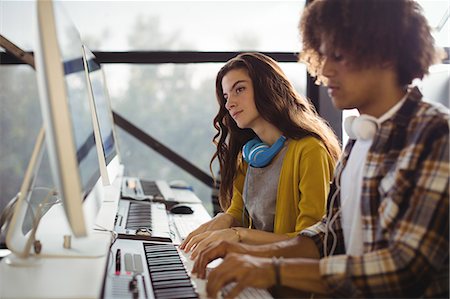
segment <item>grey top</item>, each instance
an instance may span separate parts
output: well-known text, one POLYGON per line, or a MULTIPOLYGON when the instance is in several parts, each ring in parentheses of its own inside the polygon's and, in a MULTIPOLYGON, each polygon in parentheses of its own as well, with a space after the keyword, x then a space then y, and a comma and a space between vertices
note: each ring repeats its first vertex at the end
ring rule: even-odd
POLYGON ((276 157, 272 160, 270 164, 262 168, 256 168, 249 166, 247 172, 244 185, 243 194, 244 203, 251 218, 253 228, 269 232, 273 232, 274 224, 274 219, 279 178, 283 160, 286 153, 287 143, 285 144, 276 157))

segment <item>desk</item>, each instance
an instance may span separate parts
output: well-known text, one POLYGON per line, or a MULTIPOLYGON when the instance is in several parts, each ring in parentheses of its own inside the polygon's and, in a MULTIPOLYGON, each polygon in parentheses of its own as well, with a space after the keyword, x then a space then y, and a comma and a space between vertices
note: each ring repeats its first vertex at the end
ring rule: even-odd
POLYGON ((18 267, 12 267, 5 264, 3 259, 0 265, 0 298, 97 298, 100 296, 105 266, 107 259, 106 254, 105 257, 90 259, 59 259, 55 258, 43 259, 41 264, 37 266, 24 268, 18 267))
MULTIPOLYGON (((0 298, 99 298, 101 291, 106 264, 107 262, 109 245, 111 241, 111 233, 98 231, 93 231, 90 237, 95 238, 99 245, 105 248, 105 255, 97 258, 41 258, 38 265, 26 267, 9 266, 6 262, 6 258, 2 259, 0 263, 0 298)), ((120 195, 120 177, 110 186, 105 187, 105 199, 97 217, 96 226, 109 230, 113 230, 115 216, 120 195)))
MULTIPOLYGON (((101 295, 104 277, 108 259, 109 249, 111 242, 111 233, 102 230, 113 230, 115 218, 120 197, 121 176, 115 180, 111 186, 105 187, 105 197, 98 215, 94 229, 90 237, 95 238, 98 245, 104 247, 105 255, 95 258, 40 258, 38 264, 33 266, 23 267, 11 266, 6 263, 6 257, 0 261, 0 298, 99 298, 101 295)), ((195 210, 202 209, 200 217, 209 219, 209 216, 201 204, 197 204, 198 206, 195 210)), ((181 196, 186 196, 186 190, 175 190, 176 195, 181 196)), ((189 202, 196 196, 192 193, 190 198, 189 202)))
MULTIPOLYGON (((105 187, 105 197, 96 221, 95 228, 91 235, 99 246, 104 248, 104 255, 96 258, 40 258, 37 265, 25 267, 9 266, 4 258, 0 263, 0 299, 7 298, 101 298, 105 277, 111 269, 107 267, 112 261, 108 259, 110 255, 111 233, 107 230, 113 230, 120 196, 121 178, 118 178, 111 186, 105 187)), ((207 221, 210 217, 203 205, 196 203, 195 194, 186 194, 186 190, 173 190, 177 200, 184 196, 189 196, 188 205, 194 209, 194 215, 178 215, 168 214, 170 223, 173 229, 175 218, 186 217, 187 222, 194 220, 207 221)), ((200 298, 206 298, 206 281, 194 278, 190 278, 200 298)), ((179 256, 189 274, 193 265, 187 254, 178 250, 179 256)), ((133 242, 142 244, 142 241, 128 240, 121 239, 114 243, 112 248, 118 244, 123 246, 129 242, 133 242)), ((181 241, 178 234, 172 244, 177 245, 181 241)))

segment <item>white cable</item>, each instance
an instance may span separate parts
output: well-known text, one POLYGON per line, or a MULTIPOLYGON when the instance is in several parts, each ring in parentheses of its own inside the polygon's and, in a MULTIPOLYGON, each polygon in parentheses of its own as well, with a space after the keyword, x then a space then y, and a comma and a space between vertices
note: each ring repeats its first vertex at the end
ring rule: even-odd
POLYGON ((10 221, 13 215, 18 198, 19 198, 20 192, 18 192, 7 204, 0 215, 0 235, 2 235, 4 231, 6 231, 10 221))
POLYGON ((330 253, 329 255, 333 255, 337 245, 337 236, 333 228, 333 225, 337 218, 340 213, 341 215, 341 207, 337 212, 332 218, 330 222, 330 231, 333 236, 333 243, 331 248, 330 253))
MULTIPOLYGON (((37 209, 36 214, 33 213, 33 224, 31 232, 29 237, 28 238, 23 251, 22 256, 26 258, 28 257, 30 253, 30 249, 32 244, 35 244, 35 237, 37 230, 39 224, 42 217, 41 213, 43 208, 48 205, 53 205, 57 203, 59 203, 59 201, 57 201, 53 203, 48 203, 49 199, 53 196, 55 195, 56 190, 54 189, 49 188, 49 191, 44 199, 40 204, 39 202, 37 209)), ((40 251, 35 248, 35 252, 38 254, 40 251)), ((31 206, 27 198, 27 203, 31 206)))
POLYGON ((97 227, 92 230, 98 231, 107 232, 111 234, 111 242, 110 247, 112 246, 117 239, 118 237, 118 233, 116 231, 108 229, 104 227, 97 224, 95 225, 97 227))
POLYGON ((38 204, 38 209, 41 209, 40 213, 41 211, 42 213, 42 208, 49 206, 52 206, 56 204, 60 203, 63 201, 60 199, 55 200, 57 201, 52 202, 48 202, 49 199, 53 196, 57 196, 58 192, 54 188, 44 187, 33 187, 30 192, 28 196, 24 197, 25 202, 27 203, 33 218, 34 219, 36 218, 34 209, 33 211, 33 206, 30 200, 32 193, 36 190, 48 190, 48 192, 46 196, 42 202, 38 204))
MULTIPOLYGON (((18 192, 8 203, 5 207, 0 215, 0 235, 2 235, 4 231, 6 231, 10 221, 13 215, 17 201, 18 200, 20 196, 20 192, 18 192)), ((45 190, 54 191, 53 194, 54 195, 58 194, 53 189, 46 187, 35 187, 31 189, 30 195, 33 191, 38 190, 45 190)), ((29 205, 33 218, 34 216, 34 212, 32 208, 32 206, 28 198, 26 196, 25 201, 29 205)), ((49 204, 55 204, 60 202, 61 201, 57 201, 49 204)))
MULTIPOLYGON (((328 245, 328 239, 329 231, 330 229, 333 236, 333 242, 332 249, 335 248, 336 244, 336 235, 332 229, 331 226, 332 217, 331 216, 335 201, 336 198, 339 193, 341 188, 339 183, 341 176, 341 172, 338 177, 337 176, 335 181, 336 185, 336 189, 333 193, 332 197, 330 201, 330 205, 328 208, 328 214, 326 219, 325 228, 325 234, 323 243, 324 251, 324 256, 327 257, 329 255, 327 251, 328 245)), ((340 210, 336 214, 335 216, 339 214, 340 210)), ((330 254, 331 256, 331 252, 330 250, 330 254)))

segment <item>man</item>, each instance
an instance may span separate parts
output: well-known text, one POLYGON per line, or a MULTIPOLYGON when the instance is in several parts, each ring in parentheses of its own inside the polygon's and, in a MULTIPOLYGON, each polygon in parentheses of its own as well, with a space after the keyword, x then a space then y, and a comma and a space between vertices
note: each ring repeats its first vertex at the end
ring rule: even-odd
POLYGON ((305 8, 300 24, 303 46, 301 58, 307 65, 310 73, 326 84, 334 105, 340 109, 358 109, 361 116, 345 123, 351 138, 337 166, 327 205, 327 214, 322 221, 303 231, 295 239, 261 246, 254 246, 225 242, 210 246, 197 259, 192 272, 205 279, 205 267, 212 260, 224 256, 224 261, 209 273, 207 288, 208 294, 213 297, 226 284, 233 281, 238 283, 228 296, 234 297, 246 286, 266 288, 279 285, 336 297, 449 297, 449 118, 447 110, 422 101, 419 89, 409 86, 414 78, 422 78, 435 60, 435 53, 429 27, 418 3, 406 0, 315 0, 305 8))

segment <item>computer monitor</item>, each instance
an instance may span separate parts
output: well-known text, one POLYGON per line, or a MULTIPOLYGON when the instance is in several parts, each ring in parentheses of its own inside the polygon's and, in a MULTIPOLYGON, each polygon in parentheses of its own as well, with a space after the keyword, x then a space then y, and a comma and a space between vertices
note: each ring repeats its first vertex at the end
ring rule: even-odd
MULTIPOLYGON (((41 109, 44 123, 46 147, 54 185, 57 191, 57 196, 63 204, 52 203, 51 208, 40 209, 45 212, 36 234, 42 243, 42 256, 98 256, 106 254, 107 250, 98 239, 87 238, 91 232, 103 200, 103 190, 94 135, 92 115, 89 98, 89 94, 83 60, 83 53, 81 39, 78 32, 64 11, 61 3, 49 1, 37 1, 37 46, 34 53, 41 109), (71 246, 63 247, 64 236, 72 235, 71 246)), ((34 223, 36 208, 40 205, 48 206, 47 202, 33 203, 29 195, 33 192, 33 177, 35 172, 28 170, 22 187, 26 194, 21 194, 7 233, 7 247, 20 257, 24 254, 23 249, 30 238, 30 221, 34 223)))
POLYGON ((91 92, 89 93, 91 102, 92 114, 94 122, 94 130, 96 141, 102 179, 104 185, 108 185, 112 183, 117 176, 120 170, 120 162, 116 140, 116 137, 108 89, 105 76, 100 64, 93 53, 85 46, 83 46, 83 58, 86 74, 87 84, 91 92))
POLYGON ((450 91, 450 64, 437 64, 430 67, 429 72, 418 84, 424 96, 425 100, 430 102, 439 103, 450 109, 449 97, 450 91))

